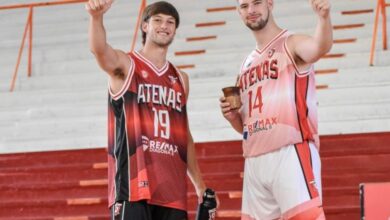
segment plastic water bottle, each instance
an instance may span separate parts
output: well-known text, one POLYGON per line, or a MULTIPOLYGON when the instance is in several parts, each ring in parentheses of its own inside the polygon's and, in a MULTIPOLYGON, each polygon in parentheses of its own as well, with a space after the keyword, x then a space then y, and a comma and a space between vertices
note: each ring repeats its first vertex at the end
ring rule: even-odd
POLYGON ((196 220, 213 220, 215 219, 216 211, 216 205, 217 205, 215 196, 215 192, 211 189, 207 188, 204 193, 203 196, 203 201, 198 207, 197 213, 196 220))

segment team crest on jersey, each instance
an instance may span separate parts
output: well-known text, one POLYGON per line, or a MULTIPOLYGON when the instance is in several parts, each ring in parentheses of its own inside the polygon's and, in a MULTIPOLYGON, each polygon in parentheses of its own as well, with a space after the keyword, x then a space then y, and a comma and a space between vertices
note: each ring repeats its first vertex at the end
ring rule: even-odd
POLYGON ((149 74, 147 71, 143 70, 142 69, 141 74, 143 78, 147 78, 149 74))
POLYGON ((268 53, 268 57, 270 58, 274 55, 275 51, 274 47, 273 49, 269 50, 268 53))
POLYGON ((172 84, 175 84, 177 82, 178 78, 179 77, 175 77, 171 75, 168 76, 172 84))

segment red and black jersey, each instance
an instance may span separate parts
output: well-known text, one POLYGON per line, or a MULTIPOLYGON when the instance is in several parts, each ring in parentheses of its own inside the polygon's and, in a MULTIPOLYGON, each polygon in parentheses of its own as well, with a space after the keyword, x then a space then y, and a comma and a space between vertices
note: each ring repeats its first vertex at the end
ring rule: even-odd
POLYGON ((157 68, 137 51, 129 54, 131 65, 122 90, 114 95, 110 89, 109 96, 108 121, 108 173, 109 207, 118 201, 131 201, 146 200, 151 204, 159 205, 183 210, 187 210, 187 183, 186 179, 187 163, 187 152, 188 134, 185 85, 181 75, 173 65, 168 62, 161 69, 157 68))

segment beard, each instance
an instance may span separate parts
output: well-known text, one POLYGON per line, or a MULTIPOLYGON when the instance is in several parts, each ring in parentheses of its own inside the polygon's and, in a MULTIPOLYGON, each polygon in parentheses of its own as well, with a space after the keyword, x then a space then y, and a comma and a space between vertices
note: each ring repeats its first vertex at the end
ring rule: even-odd
POLYGON ((260 20, 254 23, 252 23, 246 22, 246 26, 252 30, 253 31, 257 31, 261 30, 267 25, 269 18, 269 14, 270 14, 268 10, 267 15, 267 16, 265 20, 264 19, 260 19, 260 20))

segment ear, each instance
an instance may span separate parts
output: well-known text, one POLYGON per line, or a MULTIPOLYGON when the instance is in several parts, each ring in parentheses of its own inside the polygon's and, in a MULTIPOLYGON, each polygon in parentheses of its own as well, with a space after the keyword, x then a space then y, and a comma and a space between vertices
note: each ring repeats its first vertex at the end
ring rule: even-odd
POLYGON ((267 0, 269 8, 270 9, 272 10, 274 6, 274 1, 272 0, 267 0))
POLYGON ((142 31, 145 32, 147 32, 148 24, 148 22, 142 22, 141 27, 142 27, 142 31))

